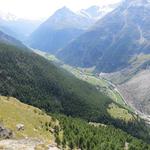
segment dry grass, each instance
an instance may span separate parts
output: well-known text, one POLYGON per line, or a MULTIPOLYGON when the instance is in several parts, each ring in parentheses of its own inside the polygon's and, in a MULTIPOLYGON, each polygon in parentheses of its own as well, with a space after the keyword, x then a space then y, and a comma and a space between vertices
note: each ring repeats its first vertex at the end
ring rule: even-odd
POLYGON ((32 137, 39 138, 43 140, 51 141, 54 137, 53 137, 52 133, 50 133, 49 129, 54 127, 57 123, 58 125, 58 121, 54 122, 51 117, 47 115, 40 110, 34 107, 24 104, 20 102, 16 99, 11 97, 9 99, 6 97, 2 97, 1 95, 0 100, 0 119, 4 126, 10 129, 15 133, 15 137, 18 138, 32 137), (19 123, 23 124, 25 129, 21 131, 17 131, 16 126, 17 124, 21 124, 19 123), (45 124, 50 124, 49 128, 45 126, 45 124))
POLYGON ((117 105, 112 103, 112 104, 109 105, 109 109, 107 109, 108 113, 114 118, 126 121, 127 122, 135 120, 134 119, 133 115, 128 112, 128 110, 118 107, 117 105))

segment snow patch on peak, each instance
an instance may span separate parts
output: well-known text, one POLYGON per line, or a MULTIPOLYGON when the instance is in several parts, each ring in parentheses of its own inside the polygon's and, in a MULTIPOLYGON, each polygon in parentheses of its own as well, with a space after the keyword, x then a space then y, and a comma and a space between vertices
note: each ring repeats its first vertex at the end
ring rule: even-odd
POLYGON ((83 9, 78 12, 77 13, 77 14, 83 16, 81 17, 85 17, 97 20, 101 18, 107 14, 108 13, 114 10, 118 5, 118 3, 116 4, 103 5, 99 6, 92 6, 86 9, 83 9))
POLYGON ((0 11, 0 17, 2 20, 9 21, 15 21, 19 19, 19 18, 11 13, 5 13, 0 11))

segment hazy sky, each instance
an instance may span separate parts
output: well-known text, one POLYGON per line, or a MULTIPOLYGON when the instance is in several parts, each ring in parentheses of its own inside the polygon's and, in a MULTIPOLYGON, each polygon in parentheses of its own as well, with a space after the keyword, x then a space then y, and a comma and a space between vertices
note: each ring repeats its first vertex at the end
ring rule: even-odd
POLYGON ((8 12, 13 14, 19 17, 23 18, 34 19, 45 18, 51 15, 55 11, 60 8, 64 6, 66 6, 72 10, 75 11, 77 11, 83 8, 86 8, 93 5, 100 5, 118 2, 121 0, 0 0, 0 11, 8 13, 8 12))

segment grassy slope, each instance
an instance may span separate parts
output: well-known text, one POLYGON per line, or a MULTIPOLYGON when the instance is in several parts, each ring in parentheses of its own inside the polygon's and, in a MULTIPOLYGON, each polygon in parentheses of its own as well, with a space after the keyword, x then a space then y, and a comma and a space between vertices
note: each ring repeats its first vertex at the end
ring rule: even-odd
POLYGON ((134 121, 135 118, 137 118, 136 115, 133 115, 128 112, 128 110, 123 108, 119 107, 116 105, 112 103, 113 104, 110 104, 108 109, 107 110, 109 114, 113 117, 117 119, 125 120, 126 122, 130 121, 134 121))
POLYGON ((54 121, 51 117, 47 115, 37 108, 24 104, 20 102, 16 99, 11 97, 5 97, 1 96, 0 99, 0 122, 2 122, 6 128, 8 128, 12 130, 15 134, 15 138, 18 139, 27 137, 38 138, 42 140, 49 141, 49 142, 53 140, 54 140, 54 138, 53 134, 49 132, 46 128, 45 124, 47 123, 51 123, 51 127, 48 128, 50 129, 54 128, 54 126, 58 125, 58 121, 54 121), (21 124, 19 123, 24 124, 25 128, 25 129, 21 131, 17 131, 16 126, 17 124, 21 124))

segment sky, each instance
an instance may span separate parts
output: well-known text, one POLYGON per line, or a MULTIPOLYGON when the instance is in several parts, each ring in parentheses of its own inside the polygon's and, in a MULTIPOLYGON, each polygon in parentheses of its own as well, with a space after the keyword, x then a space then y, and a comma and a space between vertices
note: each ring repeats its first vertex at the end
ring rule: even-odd
POLYGON ((69 8, 74 11, 78 11, 78 10, 87 8, 93 5, 104 5, 111 4, 121 1, 119 0, 0 0, 0 11, 6 13, 11 13, 20 18, 30 19, 35 20, 43 18, 46 18, 53 14, 56 10, 64 6, 68 7, 69 8))

